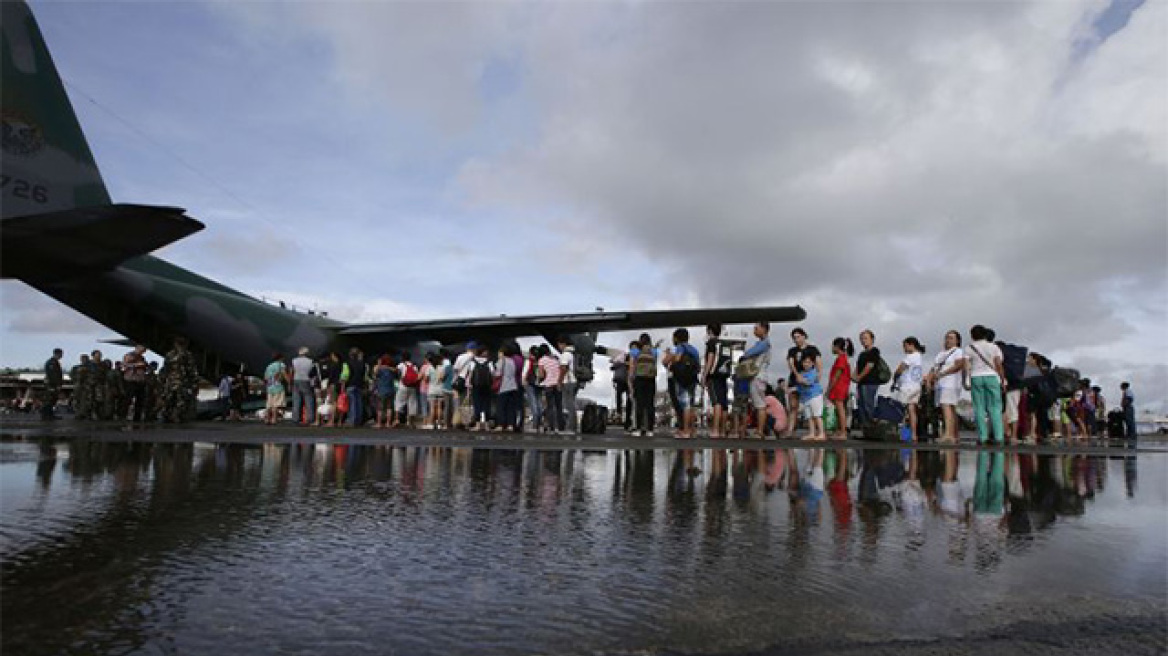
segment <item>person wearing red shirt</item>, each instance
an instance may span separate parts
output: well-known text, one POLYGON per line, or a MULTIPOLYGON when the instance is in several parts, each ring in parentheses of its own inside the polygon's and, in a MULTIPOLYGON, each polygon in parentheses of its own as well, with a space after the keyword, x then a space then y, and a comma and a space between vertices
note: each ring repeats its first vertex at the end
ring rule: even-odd
POLYGON ((849 395, 851 381, 849 357, 854 354, 854 346, 850 339, 838 337, 833 340, 832 347, 832 353, 836 356, 830 372, 827 400, 834 404, 837 421, 837 430, 834 439, 846 439, 848 435, 848 427, 847 402, 849 395))

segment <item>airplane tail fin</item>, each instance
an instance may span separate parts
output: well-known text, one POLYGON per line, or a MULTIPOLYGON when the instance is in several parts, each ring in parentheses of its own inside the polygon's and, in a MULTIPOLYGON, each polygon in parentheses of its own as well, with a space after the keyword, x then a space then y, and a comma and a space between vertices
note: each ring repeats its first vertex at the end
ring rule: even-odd
POLYGON ((202 229, 204 224, 184 215, 184 209, 135 205, 113 205, 74 110, 32 12, 24 1, 0 2, 0 60, 0 110, 3 126, 0 166, 0 278, 43 281, 111 269, 129 258, 141 255, 202 229))
POLYGON ((0 4, 0 30, 2 34, 0 80, 0 113, 2 117, 2 157, 0 161, 0 216, 6 219, 110 204, 110 197, 64 87, 32 12, 25 2, 5 1, 0 4))

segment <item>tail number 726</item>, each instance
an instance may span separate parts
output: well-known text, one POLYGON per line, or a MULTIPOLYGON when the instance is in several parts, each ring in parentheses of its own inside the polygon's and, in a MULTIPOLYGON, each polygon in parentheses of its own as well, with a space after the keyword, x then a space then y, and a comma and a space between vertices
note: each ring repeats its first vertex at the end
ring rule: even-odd
POLYGON ((39 204, 46 204, 49 200, 49 195, 48 190, 44 185, 34 184, 27 180, 5 175, 0 175, 0 189, 2 189, 7 193, 11 193, 13 197, 22 199, 31 200, 39 204))

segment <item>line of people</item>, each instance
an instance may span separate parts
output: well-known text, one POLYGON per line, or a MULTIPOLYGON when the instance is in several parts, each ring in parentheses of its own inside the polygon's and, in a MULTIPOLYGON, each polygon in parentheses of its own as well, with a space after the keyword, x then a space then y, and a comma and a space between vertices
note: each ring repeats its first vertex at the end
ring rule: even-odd
POLYGON ((304 347, 289 364, 279 352, 263 373, 267 395, 265 422, 279 424, 291 393, 292 416, 299 424, 335 427, 358 427, 371 422, 375 428, 467 429, 475 431, 523 431, 528 422, 547 433, 577 433, 577 390, 591 379, 591 371, 580 366, 575 356, 575 348, 567 337, 559 337, 555 354, 548 345, 532 346, 524 356, 516 342, 507 343, 495 352, 473 341, 456 358, 444 348, 428 353, 417 364, 409 352, 381 355, 369 362, 361 348, 352 348, 345 359, 336 351, 316 362, 304 347))
MULTIPOLYGON (((941 442, 956 442, 961 421, 957 411, 964 390, 970 394, 979 441, 996 443, 1067 439, 1083 440, 1098 437, 1109 419, 1101 389, 1071 370, 1073 390, 1054 380, 1055 368, 1044 355, 997 342, 993 330, 977 324, 969 330, 970 341, 963 348, 963 337, 956 329, 945 332, 943 349, 927 364, 925 346, 913 335, 901 340, 902 357, 892 370, 876 345, 875 332, 865 329, 858 336, 862 349, 857 357, 852 340, 839 336, 832 341, 830 367, 824 366, 824 356, 800 326, 789 332, 793 344, 786 353, 787 376, 776 379, 768 374, 772 357, 769 323, 761 322, 753 327, 756 342, 735 361, 717 323, 707 327, 705 356, 699 357, 685 329, 674 331, 672 347, 663 354, 647 334, 630 344, 626 356, 613 359, 614 384, 618 414, 631 404, 624 417, 626 429, 637 435, 653 435, 657 361, 666 365, 669 395, 678 424, 677 437, 687 438, 695 435, 697 389, 704 389, 710 402, 709 436, 714 439, 731 435, 760 438, 768 434, 792 438, 802 416, 808 428, 805 440, 842 439, 877 423, 877 396, 882 385, 891 384, 890 397, 904 408, 908 439, 916 442, 926 424, 941 442), (1003 347, 1014 356, 1025 351, 1024 359, 1004 357, 1003 347)), ((1125 437, 1135 438, 1134 396, 1129 383, 1123 382, 1121 408, 1125 437)))

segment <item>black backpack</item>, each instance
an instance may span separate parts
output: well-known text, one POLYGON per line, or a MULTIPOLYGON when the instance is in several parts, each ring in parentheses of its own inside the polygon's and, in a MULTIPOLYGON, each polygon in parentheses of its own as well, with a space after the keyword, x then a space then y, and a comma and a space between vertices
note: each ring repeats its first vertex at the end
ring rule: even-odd
POLYGON ((673 373, 675 382, 680 385, 687 387, 694 385, 697 381, 698 371, 698 362, 691 352, 689 348, 683 348, 682 352, 677 361, 673 363, 671 369, 673 373))
POLYGON ((1002 352, 1002 362, 1007 382, 1012 389, 1022 386, 1025 376, 1028 347, 1004 343, 997 344, 1002 352))
POLYGON ((489 363, 485 362, 476 362, 471 374, 471 384, 473 389, 480 392, 485 391, 489 392, 492 388, 493 378, 489 363))
POLYGON ((1059 398, 1071 398, 1080 387, 1080 375, 1078 370, 1066 368, 1055 367, 1051 372, 1051 376, 1056 388, 1056 393, 1059 398))

